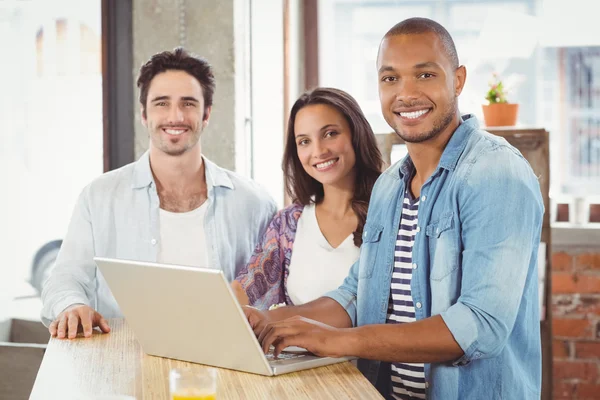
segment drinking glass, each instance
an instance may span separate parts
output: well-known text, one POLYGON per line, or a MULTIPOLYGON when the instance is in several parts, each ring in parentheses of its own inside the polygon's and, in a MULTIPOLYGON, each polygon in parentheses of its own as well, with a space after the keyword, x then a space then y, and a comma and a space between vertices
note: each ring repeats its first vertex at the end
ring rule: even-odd
POLYGON ((216 370, 212 368, 175 368, 170 371, 169 377, 171 400, 216 400, 216 370))

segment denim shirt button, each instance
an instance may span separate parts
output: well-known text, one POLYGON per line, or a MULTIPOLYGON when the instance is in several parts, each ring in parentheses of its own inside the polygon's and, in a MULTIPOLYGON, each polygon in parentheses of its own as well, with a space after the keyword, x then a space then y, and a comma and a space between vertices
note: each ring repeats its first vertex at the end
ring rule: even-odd
POLYGON ((429 387, 429 382, 425 382, 425 388, 428 389, 429 387))
POLYGON ((421 197, 421 201, 424 202, 426 201, 427 197, 428 196, 424 195, 421 197))
POLYGON ((418 267, 416 263, 413 263, 412 266, 412 267, 415 271, 418 267))
POLYGON ((417 226, 416 231, 416 232, 420 232, 420 226, 417 226))
POLYGON ((421 309, 422 305, 419 301, 418 303, 417 301, 416 306, 418 309, 421 309))

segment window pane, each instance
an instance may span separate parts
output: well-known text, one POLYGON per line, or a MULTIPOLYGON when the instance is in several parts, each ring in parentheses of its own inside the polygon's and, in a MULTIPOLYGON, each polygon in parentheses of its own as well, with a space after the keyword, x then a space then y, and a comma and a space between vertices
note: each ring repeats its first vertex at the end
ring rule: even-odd
MULTIPOLYGON (((377 90, 376 57, 380 40, 388 29, 405 18, 418 17, 432 18, 446 27, 454 38, 461 63, 467 66, 467 82, 459 100, 461 112, 474 114, 483 122, 481 105, 485 103, 484 97, 493 73, 497 73, 508 89, 508 102, 519 103, 518 127, 543 127, 551 133, 551 195, 587 196, 600 194, 600 86, 600 46, 600 36, 593 33, 600 29, 593 23, 585 23, 585 29, 555 29, 565 22, 563 0, 513 0, 509 1, 489 0, 433 0, 411 1, 379 0, 320 0, 319 5, 319 85, 338 87, 349 92, 357 99, 376 133, 391 132, 381 114, 377 90)), ((586 0, 573 0, 575 7, 569 7, 569 21, 590 21, 589 8, 579 6, 586 0)))
POLYGON ((37 291, 55 257, 61 240, 66 232, 71 213, 80 191, 92 179, 103 172, 103 153, 101 51, 101 0, 71 1, 31 0, 0 2, 0 46, 3 50, 3 61, 0 65, 0 86, 3 92, 0 98, 0 118, 3 122, 0 167, 3 190, 0 200, 0 240, 3 258, 0 275, 2 297, 0 301, 0 320, 9 317, 39 318, 40 304, 37 291))

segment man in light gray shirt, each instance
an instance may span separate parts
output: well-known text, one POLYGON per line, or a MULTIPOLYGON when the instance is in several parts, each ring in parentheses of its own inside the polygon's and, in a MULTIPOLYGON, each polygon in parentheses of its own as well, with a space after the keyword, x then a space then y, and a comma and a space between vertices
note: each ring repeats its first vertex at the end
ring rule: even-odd
MULTIPOLYGON (((156 54, 141 68, 138 82, 143 124, 148 130, 150 141, 149 150, 136 162, 102 175, 86 187, 80 195, 53 271, 42 292, 42 321, 49 329, 51 335, 60 338, 74 338, 80 328, 86 337, 91 336, 93 327, 98 327, 104 332, 111 331, 105 319, 122 315, 106 283, 93 260, 95 256, 206 267, 222 270, 230 281, 246 263, 276 210, 276 206, 266 191, 250 180, 217 166, 202 155, 200 137, 209 120, 215 84, 213 72, 207 61, 190 55, 179 47, 173 51, 156 54)), ((131 281, 132 289, 137 282, 131 281)))

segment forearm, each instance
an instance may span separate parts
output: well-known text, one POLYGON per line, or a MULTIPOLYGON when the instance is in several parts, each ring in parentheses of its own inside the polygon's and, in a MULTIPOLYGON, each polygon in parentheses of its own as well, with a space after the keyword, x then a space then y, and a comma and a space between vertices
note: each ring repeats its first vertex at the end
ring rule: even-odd
POLYGON ((45 325, 49 324, 57 315, 70 305, 77 304, 85 304, 92 307, 91 299, 93 295, 91 271, 87 268, 74 268, 69 267, 70 263, 62 264, 59 259, 55 268, 50 276, 44 285, 41 296, 43 307, 41 315, 42 321, 45 325))
POLYGON ((42 302, 43 306, 41 314, 42 323, 47 326, 58 316, 58 314, 68 307, 75 304, 83 304, 91 306, 91 302, 85 292, 80 286, 75 283, 69 282, 57 283, 59 282, 53 282, 49 279, 42 293, 42 302))
POLYGON ((278 321, 298 315, 310 319, 321 322, 328 325, 339 328, 348 328, 352 327, 352 322, 346 310, 336 301, 328 297, 321 297, 311 302, 297 306, 291 306, 279 307, 268 312, 269 316, 272 321, 278 321))
POLYGON ((48 320, 54 318, 67 307, 74 304, 85 304, 91 306, 95 293, 96 266, 93 260, 95 254, 94 235, 92 229, 88 198, 89 185, 83 191, 79 198, 70 221, 68 231, 63 241, 52 273, 44 285, 41 296, 43 304, 42 321, 46 324, 48 320))
POLYGON ((232 290, 238 301, 241 306, 249 305, 249 299, 245 291, 242 287, 239 281, 235 280, 231 282, 231 284, 232 290))
POLYGON ((354 356, 362 358, 390 362, 427 363, 453 361, 463 356, 463 351, 456 341, 441 317, 437 315, 423 320, 410 323, 398 324, 388 324, 368 325, 345 331, 349 344, 349 356, 354 356))

